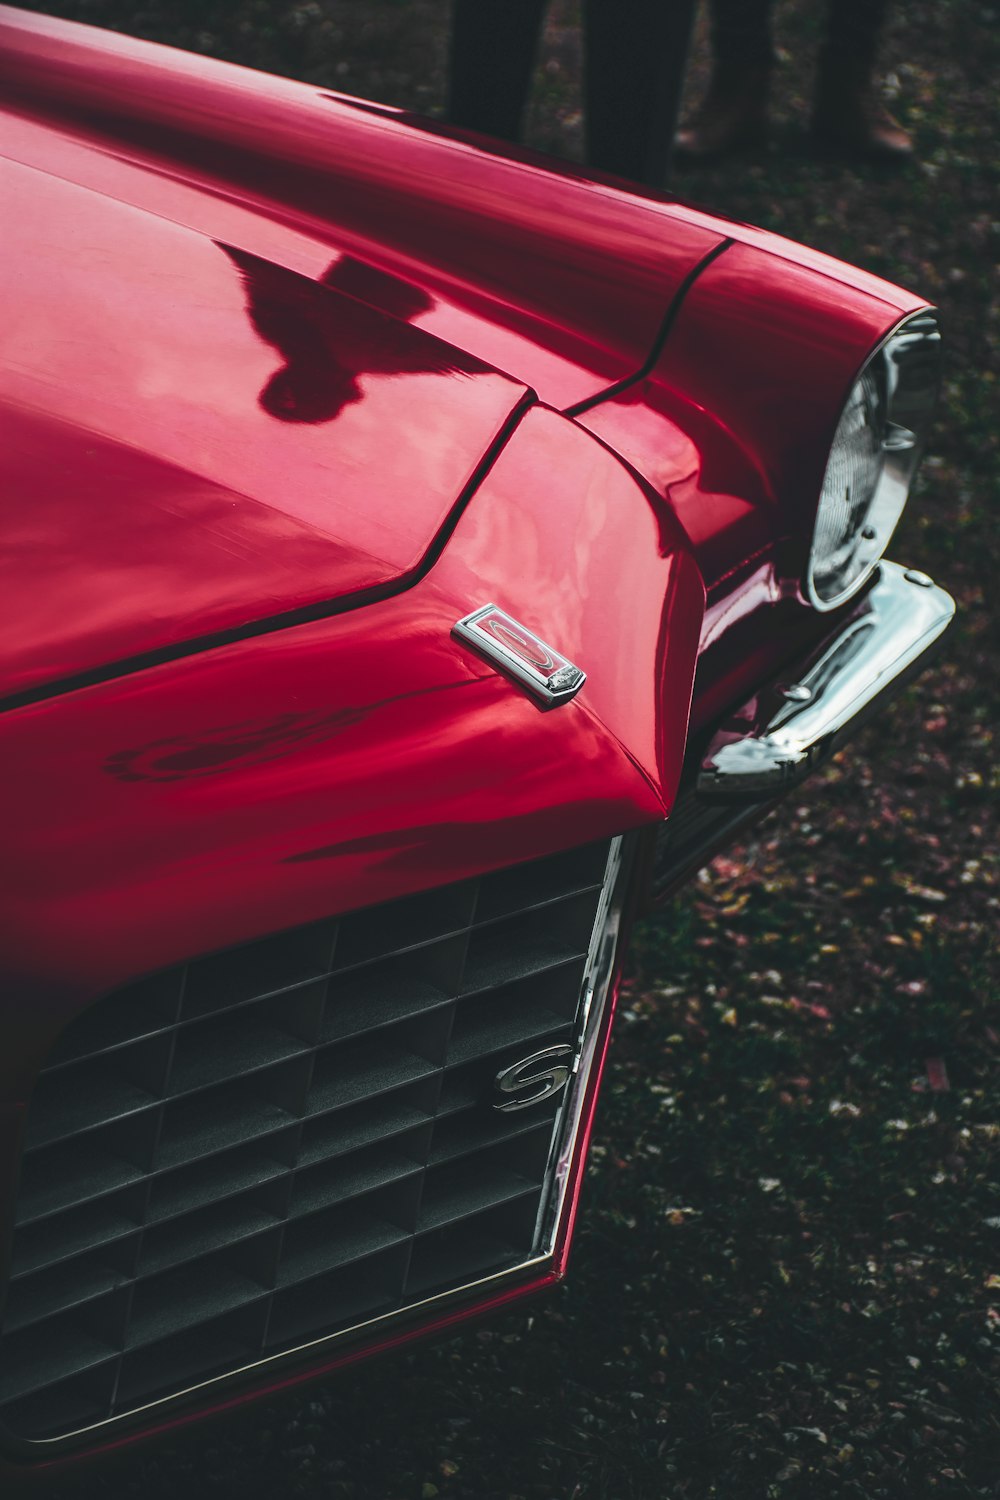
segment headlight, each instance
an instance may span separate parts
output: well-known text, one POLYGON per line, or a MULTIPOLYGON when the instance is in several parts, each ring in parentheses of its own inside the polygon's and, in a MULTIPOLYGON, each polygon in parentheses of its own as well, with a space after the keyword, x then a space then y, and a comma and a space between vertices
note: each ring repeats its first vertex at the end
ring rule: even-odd
POLYGON ((907 318, 870 356, 848 396, 838 424, 825 471, 806 576, 806 594, 818 610, 832 610, 858 590, 882 556, 903 511, 934 404, 939 378, 940 334, 936 316, 924 310, 907 318))

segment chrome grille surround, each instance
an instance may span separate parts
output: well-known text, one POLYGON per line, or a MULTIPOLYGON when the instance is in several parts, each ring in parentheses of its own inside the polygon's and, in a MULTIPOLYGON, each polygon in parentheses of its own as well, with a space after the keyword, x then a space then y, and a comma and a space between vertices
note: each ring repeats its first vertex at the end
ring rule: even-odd
POLYGON ((542 1274, 555 1253, 615 965, 633 841, 618 838, 199 959, 104 997, 70 1024, 39 1077, 29 1111, 6 1308, 0 1321, 0 1422, 13 1442, 34 1453, 89 1440, 236 1376, 247 1379, 281 1362, 379 1338, 542 1274), (574 1047, 574 1072, 564 1093, 513 1116, 495 1112, 491 1090, 496 1071, 543 1047, 568 1042, 574 1047))

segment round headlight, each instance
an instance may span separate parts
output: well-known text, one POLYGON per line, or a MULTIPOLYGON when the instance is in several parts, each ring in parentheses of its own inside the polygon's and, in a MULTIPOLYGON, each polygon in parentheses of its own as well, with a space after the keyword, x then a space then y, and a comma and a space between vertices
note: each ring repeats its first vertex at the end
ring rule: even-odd
POLYGON ((903 511, 932 412, 939 379, 940 333, 935 315, 924 310, 905 319, 869 357, 848 396, 835 433, 824 476, 806 576, 806 596, 817 609, 830 610, 843 602, 860 588, 882 556, 903 511))

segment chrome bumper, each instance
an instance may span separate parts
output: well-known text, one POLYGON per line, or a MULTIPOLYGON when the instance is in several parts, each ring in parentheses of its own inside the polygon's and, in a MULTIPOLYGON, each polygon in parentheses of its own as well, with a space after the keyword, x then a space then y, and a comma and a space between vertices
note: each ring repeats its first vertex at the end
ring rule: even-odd
POLYGON ((952 598, 923 574, 883 561, 876 582, 835 637, 790 670, 779 684, 756 696, 717 732, 704 755, 697 779, 698 798, 720 801, 773 798, 797 784, 834 752, 926 664, 927 654, 945 631, 956 609, 952 598))

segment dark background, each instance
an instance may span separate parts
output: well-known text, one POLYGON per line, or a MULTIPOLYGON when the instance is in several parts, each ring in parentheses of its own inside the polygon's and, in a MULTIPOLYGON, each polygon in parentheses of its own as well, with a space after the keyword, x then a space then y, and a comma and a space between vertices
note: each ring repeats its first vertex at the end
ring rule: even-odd
MULTIPOLYGON (((631 1500, 1000 1495, 1000 895, 997 647, 1000 409, 997 399, 1000 9, 968 0, 900 4, 883 46, 885 99, 916 138, 918 161, 901 175, 810 160, 804 135, 822 7, 792 0, 776 5, 778 53, 774 141, 766 152, 675 179, 675 190, 720 212, 774 229, 917 289, 940 306, 949 350, 940 416, 892 556, 930 571, 957 595, 961 615, 936 666, 872 729, 742 845, 723 856, 635 940, 569 1282, 534 1308, 197 1433, 184 1446, 138 1454, 104 1486, 66 1487, 64 1496, 321 1496, 346 1500, 631 1500)), ((142 5, 119 0, 49 3, 39 8, 436 114, 444 98, 448 0, 161 0, 142 5)), ((580 156, 580 38, 575 0, 554 0, 538 70, 528 141, 545 150, 580 156)), ((690 99, 705 85, 708 49, 701 17, 688 76, 690 99)))

